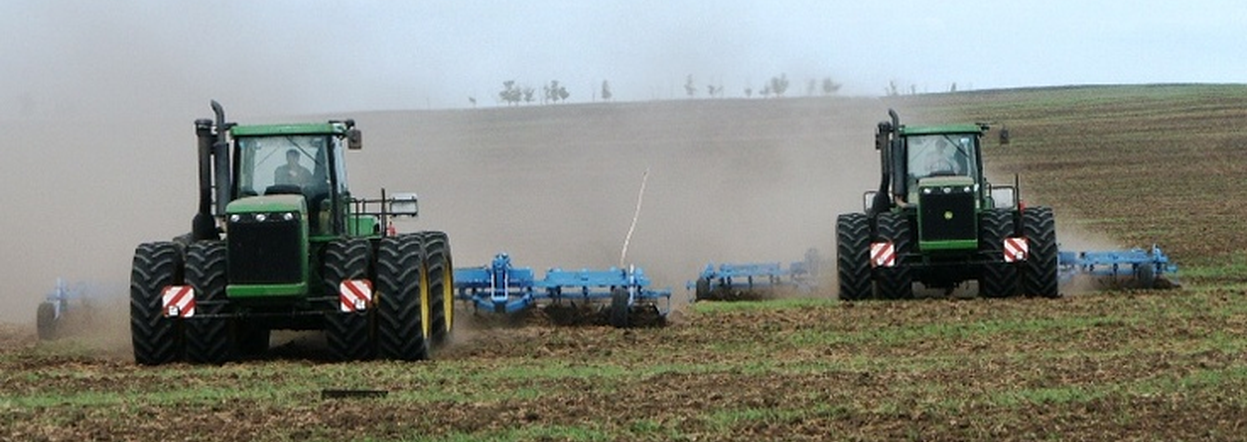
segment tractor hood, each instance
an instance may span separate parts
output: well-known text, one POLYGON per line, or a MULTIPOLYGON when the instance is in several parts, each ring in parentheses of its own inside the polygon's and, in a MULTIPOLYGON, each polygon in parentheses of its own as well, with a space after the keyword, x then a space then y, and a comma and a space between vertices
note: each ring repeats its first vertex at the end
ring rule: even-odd
POLYGON ((306 207, 305 198, 301 195, 293 195, 284 194, 280 195, 275 195, 257 196, 238 199, 230 203, 227 207, 227 213, 231 214, 240 213, 298 212, 302 213, 306 212, 306 207))
POLYGON ((919 180, 918 185, 919 188, 934 187, 964 187, 969 186, 973 188, 975 185, 974 179, 967 176, 942 176, 938 177, 930 177, 919 180))
POLYGON ((956 193, 976 193, 978 189, 972 177, 964 176, 939 176, 919 179, 916 186, 910 187, 908 195, 910 202, 917 202, 919 194, 923 193, 925 189, 929 189, 931 193, 941 194, 956 193))

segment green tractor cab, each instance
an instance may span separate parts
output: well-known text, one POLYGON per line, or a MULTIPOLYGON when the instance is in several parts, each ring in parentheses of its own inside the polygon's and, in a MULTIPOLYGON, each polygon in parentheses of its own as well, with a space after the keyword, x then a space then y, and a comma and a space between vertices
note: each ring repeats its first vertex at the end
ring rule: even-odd
POLYGON ((982 124, 966 125, 902 126, 895 111, 889 111, 892 120, 879 123, 876 135, 876 149, 880 151, 882 170, 879 189, 865 193, 863 212, 839 215, 837 222, 839 296, 845 300, 874 298, 899 299, 914 297, 913 283, 950 292, 970 280, 977 281, 980 297, 1005 297, 1021 295, 1057 297, 1057 246, 1051 208, 1022 206, 1017 197, 1017 186, 996 186, 985 179, 982 161, 982 140, 989 126, 982 124))

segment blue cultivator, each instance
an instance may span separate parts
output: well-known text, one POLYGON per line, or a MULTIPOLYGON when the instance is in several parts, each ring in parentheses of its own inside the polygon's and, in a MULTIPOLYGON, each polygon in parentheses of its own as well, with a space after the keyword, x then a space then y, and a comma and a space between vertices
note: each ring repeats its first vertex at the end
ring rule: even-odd
POLYGON ((815 249, 811 249, 806 252, 805 260, 791 263, 786 269, 779 263, 729 263, 721 264, 716 268, 713 263, 707 265, 694 282, 687 283, 686 288, 694 290, 695 300, 737 300, 765 298, 769 294, 777 289, 794 289, 808 292, 817 286, 817 274, 821 259, 815 249))
POLYGON ((1177 286, 1176 277, 1177 269, 1159 247, 1153 245, 1150 250, 1138 249, 1107 251, 1059 251, 1058 256, 1061 283, 1069 283, 1075 276, 1084 275, 1108 279, 1111 284, 1143 288, 1171 288, 1177 286))
POLYGON ((50 340, 62 337, 65 333, 66 318, 70 316, 70 310, 84 309, 86 289, 84 284, 79 283, 71 287, 65 283, 63 279, 58 278, 55 288, 48 293, 44 301, 38 305, 36 319, 37 334, 40 340, 50 340))
POLYGON ((561 312, 570 308, 574 311, 588 311, 596 318, 615 327, 624 327, 662 324, 670 308, 671 291, 650 289, 650 281, 641 268, 593 270, 585 269, 570 272, 555 267, 547 271, 544 279, 537 280, 532 268, 512 266, 510 257, 505 253, 498 253, 488 266, 454 269, 456 299, 472 303, 478 311, 506 314, 512 314, 540 307, 561 312), (659 305, 662 300, 666 300, 665 307, 659 305))

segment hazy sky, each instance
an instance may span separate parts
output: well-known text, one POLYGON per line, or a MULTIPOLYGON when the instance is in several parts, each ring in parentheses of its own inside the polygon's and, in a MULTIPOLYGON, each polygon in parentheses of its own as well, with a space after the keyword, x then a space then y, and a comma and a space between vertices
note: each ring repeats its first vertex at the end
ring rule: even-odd
POLYGON ((880 95, 890 81, 921 91, 945 91, 954 81, 961 90, 1044 85, 1171 82, 1247 82, 1247 58, 1240 45, 1247 40, 1247 2, 1225 0, 1163 1, 859 1, 789 0, 755 1, 347 1, 113 1, 9 0, 0 3, 0 118, 93 118, 103 115, 198 117, 208 97, 225 100, 240 117, 253 114, 469 107, 468 97, 475 97, 482 106, 494 106, 503 80, 538 87, 554 79, 566 84, 573 102, 590 101, 604 79, 610 82, 617 101, 682 97, 685 78, 691 74, 703 97, 707 83, 724 85, 727 96, 742 96, 746 86, 758 90, 766 79, 784 73, 793 81, 789 95, 804 94, 807 79, 830 77, 843 84, 843 95, 880 95))

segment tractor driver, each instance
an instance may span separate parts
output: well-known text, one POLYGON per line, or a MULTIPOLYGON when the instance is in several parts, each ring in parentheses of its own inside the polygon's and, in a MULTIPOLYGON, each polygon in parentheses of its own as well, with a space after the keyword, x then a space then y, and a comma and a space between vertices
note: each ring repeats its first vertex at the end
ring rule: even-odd
POLYGON ((276 168, 274 183, 277 185, 288 185, 303 186, 307 184, 311 181, 312 174, 308 169, 299 164, 299 151, 295 149, 289 149, 286 153, 287 163, 276 168))
POLYGON ((925 160, 925 164, 924 169, 929 176, 939 174, 947 175, 950 174, 959 174, 962 172, 958 163, 954 158, 954 152, 950 147, 949 142, 945 139, 941 138, 936 141, 936 150, 928 154, 925 160))

